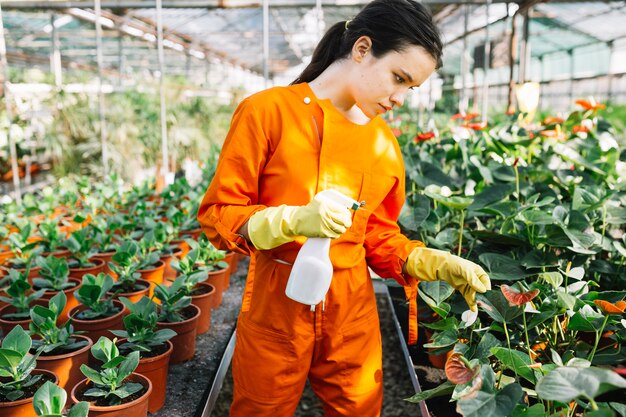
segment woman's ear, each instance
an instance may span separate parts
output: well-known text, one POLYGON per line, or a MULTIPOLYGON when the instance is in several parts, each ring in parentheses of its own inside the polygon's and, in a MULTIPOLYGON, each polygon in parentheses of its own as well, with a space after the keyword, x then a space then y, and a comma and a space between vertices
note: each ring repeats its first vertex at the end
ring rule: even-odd
POLYGON ((372 39, 368 36, 362 36, 356 40, 353 46, 352 51, 352 59, 357 62, 362 62, 366 55, 371 51, 372 45, 372 39))

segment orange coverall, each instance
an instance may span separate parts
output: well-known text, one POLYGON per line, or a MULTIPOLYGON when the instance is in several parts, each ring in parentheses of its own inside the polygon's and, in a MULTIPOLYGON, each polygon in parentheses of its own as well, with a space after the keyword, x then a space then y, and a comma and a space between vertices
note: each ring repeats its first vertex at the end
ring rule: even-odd
POLYGON ((245 99, 237 108, 220 156, 215 176, 200 206, 198 218, 207 237, 217 248, 245 253, 252 256, 237 327, 237 338, 233 362, 234 398, 230 413, 233 417, 291 416, 295 411, 308 375, 313 390, 324 403, 326 416, 379 417, 382 401, 382 357, 380 333, 374 292, 367 265, 382 276, 397 279, 401 284, 416 287, 415 281, 402 275, 402 267, 409 254, 421 242, 409 240, 400 233, 397 220, 405 198, 404 168, 401 153, 395 138, 383 120, 378 116, 366 125, 353 124, 326 99, 317 99, 307 83, 292 86, 271 88, 245 99), (367 204, 353 213, 353 224, 342 236, 331 243, 330 258, 334 267, 333 279, 324 304, 311 311, 310 306, 301 304, 286 297, 285 288, 292 264, 302 243, 301 239, 267 251, 258 251, 236 232, 253 214, 269 206, 308 204, 317 192, 325 189, 334 189, 367 204))

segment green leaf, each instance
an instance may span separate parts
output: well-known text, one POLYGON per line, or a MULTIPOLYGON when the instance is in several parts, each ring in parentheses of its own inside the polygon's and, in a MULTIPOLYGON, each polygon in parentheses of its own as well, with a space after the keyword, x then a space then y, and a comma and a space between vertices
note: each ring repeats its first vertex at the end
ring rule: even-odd
POLYGON ((491 349, 492 351, 500 362, 507 368, 516 371, 518 375, 524 378, 534 384, 536 380, 533 370, 527 366, 532 363, 527 353, 524 353, 516 350, 503 347, 496 347, 491 349))
POLYGON ((545 408, 543 404, 536 404, 530 407, 526 408, 525 407, 520 405, 515 409, 520 408, 525 408, 519 412, 514 412, 510 417, 545 417, 546 415, 545 408))
POLYGON ((418 403, 427 399, 439 397, 448 395, 452 393, 455 389, 456 385, 448 381, 446 381, 435 388, 417 393, 411 397, 404 400, 413 403, 418 403))
POLYGON ((464 197, 458 196, 450 196, 448 197, 438 194, 427 191, 423 191, 425 195, 443 205, 455 209, 464 209, 469 206, 473 202, 473 198, 464 197))
POLYGON ((30 336, 26 332, 21 326, 16 326, 7 334, 2 343, 2 348, 12 350, 16 352, 22 356, 25 356, 29 351, 31 347, 32 342, 30 336))
POLYGON ((499 201, 504 199, 510 195, 514 189, 513 184, 496 184, 487 187, 481 192, 474 197, 474 201, 470 204, 469 209, 480 209, 499 201))
POLYGON ((101 385, 105 384, 99 373, 91 368, 84 364, 80 365, 80 369, 84 376, 92 381, 97 384, 101 385))
POLYGON ((499 323, 510 322, 514 319, 522 314, 522 309, 518 307, 511 307, 506 299, 500 290, 490 290, 483 294, 477 294, 477 300, 480 307, 494 320, 499 323))
MULTIPOLYGON (((23 357, 21 354, 13 350, 4 349, 0 349, 0 368, 8 368, 13 369, 17 368, 23 357)), ((19 325, 18 327, 22 328, 19 325)))
POLYGON ((454 330, 446 330, 442 332, 435 333, 431 342, 424 344, 424 347, 429 348, 443 348, 447 347, 452 346, 458 341, 458 333, 454 330))
POLYGON ((89 406, 89 402, 81 401, 72 407, 67 415, 67 417, 88 417, 89 406))
POLYGON ((583 316, 580 312, 576 312, 570 319, 567 328, 569 329, 567 330, 582 331, 595 332, 597 326, 601 326, 601 323, 594 325, 594 320, 591 321, 587 318, 583 316))
POLYGON ((419 231, 422 224, 428 217, 430 213, 430 200, 419 195, 414 197, 416 203, 412 206, 405 204, 398 221, 403 228, 410 231, 417 232, 419 231))
POLYGON ((63 389, 48 380, 38 389, 33 398, 33 407, 38 415, 47 414, 61 414, 65 405, 67 399, 67 395, 64 389, 63 389))
POLYGON ((444 281, 420 281, 419 288, 420 292, 429 298, 424 300, 428 303, 428 299, 431 300, 434 306, 439 306, 454 293, 454 289, 448 283, 444 281))
POLYGON ((495 393, 490 393, 482 391, 478 391, 472 398, 459 400, 458 407, 464 417, 500 417, 510 415, 512 411, 523 395, 522 387, 516 383, 508 385, 501 390, 495 393))
POLYGON ((486 268, 491 280, 502 280, 513 281, 522 279, 526 277, 534 275, 534 273, 526 271, 522 266, 520 262, 508 256, 494 253, 486 253, 479 254, 479 260, 486 268))
POLYGON ((610 370, 593 367, 586 368, 566 367, 558 367, 539 380, 536 386, 536 391, 539 397, 543 399, 556 401, 567 403, 580 397, 589 398, 594 398, 606 392, 619 388, 626 389, 626 380, 621 377, 616 373, 610 370))
POLYGON ((621 417, 626 417, 626 404, 619 403, 615 402, 609 402, 609 406, 613 409, 618 412, 621 417))
POLYGON ((476 348, 473 358, 480 359, 485 359, 489 358, 493 354, 491 350, 493 348, 502 346, 502 344, 493 334, 489 333, 485 333, 482 337, 476 348))
POLYGON ((19 399, 24 395, 24 391, 20 390, 15 390, 7 393, 5 396, 9 401, 15 401, 19 399))
POLYGON ((556 288, 560 287, 563 282, 563 277, 561 273, 557 271, 558 272, 546 272, 539 274, 539 278, 542 279, 548 283, 554 288, 556 288))
POLYGON ((122 399, 127 397, 143 389, 143 385, 138 383, 126 383, 111 393, 122 399))
POLYGON ((586 417, 615 417, 615 416, 614 412, 610 409, 606 408, 600 408, 599 410, 593 411, 590 412, 585 414, 586 417))
POLYGON ((139 363, 140 357, 140 352, 134 351, 128 355, 120 365, 118 372, 118 381, 121 382, 125 379, 135 370, 139 363))

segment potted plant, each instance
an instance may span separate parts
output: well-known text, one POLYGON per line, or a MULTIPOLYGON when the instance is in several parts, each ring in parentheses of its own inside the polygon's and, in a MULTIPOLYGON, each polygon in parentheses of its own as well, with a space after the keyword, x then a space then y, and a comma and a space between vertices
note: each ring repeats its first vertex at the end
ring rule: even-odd
POLYGON ((40 268, 34 265, 35 260, 43 253, 43 248, 38 246, 38 241, 33 241, 30 237, 32 228, 31 224, 28 223, 21 226, 18 232, 10 233, 8 242, 13 256, 5 261, 1 268, 5 271, 12 269, 16 269, 23 272, 28 267, 30 267, 29 278, 30 279, 37 275, 40 268))
POLYGON ((37 369, 36 355, 29 354, 32 342, 30 337, 21 326, 17 326, 4 337, 0 351, 0 416, 5 417, 36 417, 32 406, 33 396, 37 389, 47 381, 56 382, 56 375, 45 370, 37 369))
POLYGON ((65 235, 61 235, 56 221, 52 220, 46 220, 38 225, 37 232, 38 246, 43 247, 44 252, 41 256, 50 256, 64 258, 70 253, 65 246, 65 235))
POLYGON ((31 321, 28 328, 33 336, 33 350, 41 352, 38 360, 41 368, 54 372, 59 378, 58 384, 63 388, 72 386, 82 378, 78 368, 81 363, 87 363, 89 350, 93 342, 88 337, 74 334, 74 330, 70 320, 59 327, 57 323, 60 315, 65 308, 66 298, 64 292, 59 292, 49 300, 48 307, 37 305, 30 311, 31 321))
POLYGON ((109 273, 114 277, 108 265, 116 251, 115 233, 121 225, 121 219, 117 220, 119 216, 111 215, 102 215, 96 217, 92 223, 87 227, 92 230, 93 241, 93 245, 96 251, 93 257, 103 260, 105 264, 102 272, 109 273))
POLYGON ((89 416, 96 417, 102 415, 110 416, 143 417, 147 416, 148 410, 148 400, 152 389, 152 385, 149 379, 134 372, 139 362, 139 352, 135 351, 125 357, 120 355, 114 340, 102 337, 94 345, 91 350, 94 357, 102 363, 99 372, 86 365, 81 365, 81 371, 86 377, 72 389, 71 395, 73 402, 84 401, 89 401, 89 416))
POLYGON ((116 296, 124 296, 134 301, 139 299, 144 295, 148 294, 152 284, 146 280, 140 279, 141 275, 137 270, 140 266, 137 261, 137 255, 139 248, 136 242, 129 240, 117 245, 116 252, 108 266, 117 277, 117 281, 112 289, 116 296))
POLYGON ((45 258, 37 258, 36 265, 40 268, 38 276, 33 279, 33 286, 34 290, 45 289, 42 299, 49 299, 56 294, 60 292, 64 292, 66 296, 67 302, 65 306, 65 310, 60 317, 62 321, 66 319, 66 316, 70 309, 76 306, 78 302, 75 298, 74 294, 76 290, 80 288, 81 282, 78 278, 69 278, 69 269, 66 258, 58 258, 51 256, 45 258))
POLYGON ((70 253, 68 259, 69 273, 70 277, 74 277, 80 279, 86 274, 91 274, 96 275, 104 270, 105 262, 92 256, 96 254, 94 243, 91 235, 91 228, 83 228, 71 233, 70 237, 66 240, 65 244, 70 253))
POLYGON ((136 372, 149 378, 152 383, 153 390, 149 400, 149 412, 153 413, 161 409, 165 401, 169 360, 174 347, 170 340, 177 333, 170 329, 157 329, 158 316, 156 302, 144 296, 134 304, 128 298, 120 298, 130 313, 124 319, 124 330, 112 331, 115 335, 121 337, 119 349, 123 355, 137 350, 140 354, 140 360, 136 372))
POLYGON ((50 381, 46 381, 37 391, 34 396, 32 404, 37 417, 88 417, 89 404, 83 401, 73 405, 69 410, 65 411, 65 406, 67 399, 67 395, 66 391, 50 381))
POLYGON ((191 359, 195 353, 197 320, 200 314, 200 309, 191 303, 191 297, 187 296, 182 288, 183 281, 176 281, 169 287, 159 283, 155 288, 154 295, 160 302, 159 309, 159 315, 157 325, 159 329, 171 329, 175 331, 177 335, 172 340, 174 347, 170 360, 171 363, 179 363, 191 359))
POLYGON ((75 297, 81 304, 71 309, 68 313, 68 318, 71 318, 77 331, 84 331, 86 335, 93 340, 97 340, 103 336, 108 337, 111 330, 121 329, 124 310, 124 305, 118 300, 114 300, 110 291, 114 284, 114 280, 107 274, 101 273, 97 275, 87 274, 83 276, 81 287, 75 293, 75 297))
POLYGON ((11 283, 9 287, 6 291, 9 297, 0 296, 0 300, 8 304, 0 308, 0 324, 3 334, 7 334, 14 326, 20 326, 27 330, 30 319, 30 310, 35 301, 39 299, 44 294, 45 290, 41 290, 34 292, 31 291, 32 287, 27 281, 28 269, 23 274, 15 270, 9 270, 9 277, 4 277, 2 281, 7 281, 11 283))
POLYGON ((180 273, 176 280, 182 282, 181 288, 183 289, 186 295, 191 297, 191 302, 200 309, 200 314, 197 324, 197 334, 203 334, 209 330, 211 321, 211 311, 213 307, 213 301, 216 291, 214 286, 206 282, 209 272, 202 266, 198 266, 197 262, 199 251, 191 250, 186 257, 179 261, 172 261, 172 267, 180 273))
POLYGON ((176 271, 170 266, 173 260, 182 258, 184 253, 183 248, 173 242, 177 234, 175 229, 170 222, 157 222, 147 218, 146 231, 142 240, 141 245, 142 249, 145 248, 149 251, 160 251, 160 260, 164 263, 163 280, 173 279, 176 275, 176 271))
POLYGON ((216 249, 206 238, 202 238, 199 243, 189 239, 186 240, 191 248, 190 254, 194 252, 191 256, 195 260, 194 264, 197 269, 202 269, 208 272, 207 282, 214 286, 216 292, 213 298, 213 308, 217 308, 222 304, 223 292, 226 288, 226 284, 229 279, 229 274, 230 268, 228 263, 224 260, 226 252, 216 249))

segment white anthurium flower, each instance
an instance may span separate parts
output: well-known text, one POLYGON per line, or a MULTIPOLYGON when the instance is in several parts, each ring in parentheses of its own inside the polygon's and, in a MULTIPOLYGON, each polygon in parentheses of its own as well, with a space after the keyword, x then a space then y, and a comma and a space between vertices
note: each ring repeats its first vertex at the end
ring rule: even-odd
POLYGON ((603 132, 599 137, 598 139, 600 147, 603 152, 606 152, 613 148, 618 150, 618 144, 614 137, 608 132, 603 132))
POLYGON ((471 135, 471 133, 469 129, 461 126, 457 126, 452 128, 452 134, 453 138, 456 142, 460 142, 462 140, 466 140, 470 139, 471 135))
POLYGON ((477 185, 475 181, 471 179, 469 179, 466 184, 464 192, 465 196, 474 196, 475 194, 475 186, 477 185))
POLYGON ((444 197, 450 197, 452 194, 452 192, 450 188, 446 186, 442 186, 440 190, 440 195, 442 195, 444 197))
POLYGON ((534 306, 531 302, 527 302, 524 307, 524 311, 528 313, 539 313, 539 312, 534 306))
POLYGON ((428 192, 434 194, 441 194, 441 187, 437 185, 433 184, 429 184, 431 185, 426 186, 424 190, 426 192, 428 192))
POLYGON ((618 161, 616 161, 616 166, 615 164, 617 175, 618 173, 618 182, 623 182, 625 178, 626 180, 626 162, 618 161))
POLYGON ((572 317, 575 313, 573 310, 569 309, 568 310, 567 308, 566 313, 568 317, 572 317))
POLYGON ((503 163, 504 161, 504 159, 499 155, 494 152, 490 152, 489 155, 493 160, 499 163, 503 163))
POLYGON ((622 319, 621 322, 622 325, 625 329, 626 327, 626 319, 622 319))
POLYGON ((571 294, 580 295, 587 294, 589 291, 588 286, 588 282, 584 281, 579 281, 574 283, 567 286, 567 292, 571 294))
POLYGON ((475 312, 469 309, 463 312, 461 317, 463 322, 465 323, 465 327, 468 327, 472 325, 476 320, 478 316, 478 311, 475 312))
POLYGON ((585 272, 584 268, 580 267, 575 267, 570 270, 567 275, 569 277, 577 280, 581 280, 584 276, 584 272, 585 272))
POLYGON ((587 304, 586 304, 578 311, 584 316, 593 315, 597 314, 591 306, 587 304))
POLYGON ((594 121, 591 119, 585 119, 581 121, 581 125, 586 128, 590 130, 592 130, 594 126, 594 121))

